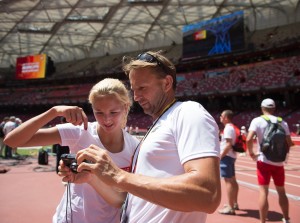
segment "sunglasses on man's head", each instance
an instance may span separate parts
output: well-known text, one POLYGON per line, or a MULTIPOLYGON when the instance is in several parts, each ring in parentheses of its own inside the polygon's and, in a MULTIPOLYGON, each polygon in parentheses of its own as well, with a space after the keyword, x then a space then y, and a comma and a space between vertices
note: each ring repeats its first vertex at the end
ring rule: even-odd
POLYGON ((166 72, 166 70, 164 64, 155 57, 152 55, 148 53, 142 53, 138 55, 136 59, 139 60, 144 61, 150 63, 158 63, 156 64, 160 67, 166 72))
POLYGON ((151 63, 156 62, 158 64, 162 63, 157 59, 157 58, 152 55, 148 53, 142 53, 138 55, 136 59, 139 60, 151 63))

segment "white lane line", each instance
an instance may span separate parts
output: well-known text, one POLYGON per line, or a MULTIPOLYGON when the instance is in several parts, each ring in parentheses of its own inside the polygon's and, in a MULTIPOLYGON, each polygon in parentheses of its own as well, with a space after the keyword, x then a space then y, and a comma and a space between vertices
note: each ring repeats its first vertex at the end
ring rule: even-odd
MULTIPOLYGON (((254 166, 251 167, 243 165, 235 164, 236 167, 239 167, 235 169, 237 170, 235 171, 255 171, 256 173, 256 167, 254 166)), ((289 171, 296 171, 298 170, 293 170, 294 166, 292 166, 286 165, 285 168, 285 175, 291 177, 295 178, 299 178, 300 180, 300 175, 286 173, 289 171)))
MULTIPOLYGON (((258 190, 259 188, 259 186, 255 184, 253 184, 243 181, 237 180, 237 182, 241 185, 248 187, 253 188, 258 190)), ((287 197, 296 201, 300 201, 300 196, 298 196, 290 194, 287 193, 287 195, 286 193, 287 197)), ((273 189, 270 189, 269 187, 269 192, 276 194, 277 194, 277 191, 273 189)))
POLYGON ((300 176, 295 175, 291 174, 289 174, 285 173, 286 176, 297 178, 300 178, 300 176))
MULTIPOLYGON (((240 173, 239 174, 252 177, 257 178, 257 176, 256 175, 244 173, 245 172, 236 171, 236 173, 240 173)), ((285 182, 286 185, 294 186, 295 187, 299 187, 300 189, 300 185, 293 184, 288 182, 285 182)))
MULTIPOLYGON (((288 161, 285 165, 287 167, 291 167, 297 169, 295 170, 299 170, 300 168, 299 161, 295 162, 291 162, 291 161, 289 158, 288 161)), ((256 163, 253 161, 246 161, 242 160, 238 160, 237 159, 236 164, 247 165, 252 166, 256 166, 256 163)))

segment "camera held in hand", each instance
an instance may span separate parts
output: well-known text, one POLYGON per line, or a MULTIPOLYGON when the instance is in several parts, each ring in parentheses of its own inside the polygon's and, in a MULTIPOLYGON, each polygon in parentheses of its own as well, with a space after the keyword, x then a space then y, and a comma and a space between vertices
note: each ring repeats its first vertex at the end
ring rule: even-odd
POLYGON ((76 158, 76 154, 62 154, 61 156, 61 160, 63 160, 64 165, 65 165, 70 168, 72 172, 77 173, 77 170, 78 166, 76 158))

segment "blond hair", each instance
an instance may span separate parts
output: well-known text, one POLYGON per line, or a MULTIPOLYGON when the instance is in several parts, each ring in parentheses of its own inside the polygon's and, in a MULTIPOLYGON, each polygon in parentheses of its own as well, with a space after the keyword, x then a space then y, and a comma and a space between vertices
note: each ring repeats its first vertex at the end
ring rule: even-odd
POLYGON ((125 105, 126 110, 126 114, 124 118, 124 122, 122 124, 123 129, 126 125, 129 112, 130 108, 132 104, 132 99, 128 90, 126 87, 120 80, 111 78, 105 78, 94 85, 90 91, 88 99, 89 103, 92 105, 99 96, 113 95, 124 105, 125 105))

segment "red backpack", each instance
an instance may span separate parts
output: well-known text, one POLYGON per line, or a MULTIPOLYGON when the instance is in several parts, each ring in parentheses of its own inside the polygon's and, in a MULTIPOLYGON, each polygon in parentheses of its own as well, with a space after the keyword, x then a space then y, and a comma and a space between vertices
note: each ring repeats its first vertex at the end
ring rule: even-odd
POLYGON ((242 153, 246 152, 247 149, 246 144, 246 137, 243 133, 242 135, 241 132, 239 128, 233 124, 231 124, 234 128, 236 135, 236 139, 234 145, 232 146, 234 151, 237 152, 242 153))

